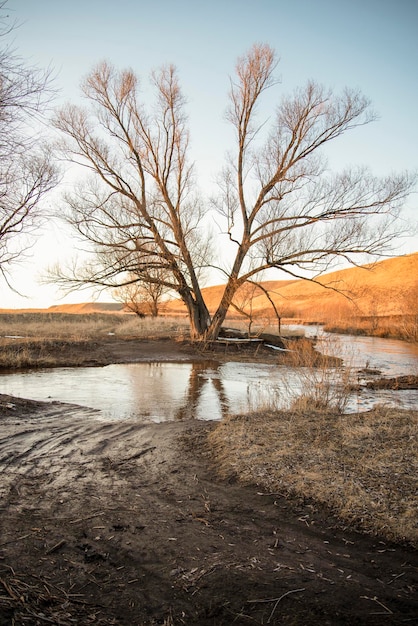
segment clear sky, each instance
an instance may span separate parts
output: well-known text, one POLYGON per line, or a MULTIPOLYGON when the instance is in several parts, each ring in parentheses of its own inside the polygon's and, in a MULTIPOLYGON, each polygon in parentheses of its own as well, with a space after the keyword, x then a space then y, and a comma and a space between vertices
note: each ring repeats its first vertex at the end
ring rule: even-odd
MULTIPOLYGON (((54 0, 8 0, 9 14, 21 24, 13 34, 13 44, 19 54, 29 62, 43 67, 52 66, 56 74, 56 85, 60 90, 57 103, 79 99, 79 82, 97 62, 106 58, 119 68, 130 67, 142 78, 143 90, 147 89, 150 70, 170 62, 177 66, 184 93, 188 100, 193 153, 203 188, 207 190, 230 144, 231 132, 224 119, 229 83, 237 58, 257 42, 265 42, 275 48, 281 60, 277 71, 282 83, 268 92, 265 109, 273 114, 275 102, 311 78, 337 90, 345 86, 358 88, 371 99, 380 121, 347 135, 331 152, 331 164, 337 168, 349 163, 366 164, 378 175, 406 169, 418 170, 418 0, 73 0, 69 2, 54 0)), ((0 308, 12 307, 47 306, 61 302, 79 302, 91 299, 89 292, 78 292, 63 300, 55 287, 40 286, 37 281, 48 264, 71 254, 76 242, 63 233, 62 225, 50 224, 39 235, 31 260, 13 272, 12 279, 16 288, 29 297, 20 298, 2 286, 0 308)), ((400 242, 397 255, 418 251, 418 238, 411 238, 400 242)), ((418 199, 416 194, 408 204, 407 216, 416 222, 418 213, 418 199)), ((57 201, 52 195, 49 204, 57 201)))

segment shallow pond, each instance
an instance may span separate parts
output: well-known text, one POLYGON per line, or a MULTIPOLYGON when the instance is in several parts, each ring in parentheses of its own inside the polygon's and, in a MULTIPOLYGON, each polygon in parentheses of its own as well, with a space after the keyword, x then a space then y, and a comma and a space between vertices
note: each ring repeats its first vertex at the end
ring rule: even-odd
MULTIPOLYGON (((238 413, 271 406, 285 406, 290 397, 312 383, 323 383, 321 376, 334 377, 333 371, 318 374, 319 378, 312 379, 309 370, 268 364, 231 362, 219 364, 215 360, 195 363, 140 363, 111 365, 101 368, 61 368, 0 375, 0 391, 7 394, 39 400, 54 400, 82 405, 100 410, 103 419, 133 419, 161 421, 191 418, 206 420, 220 419, 228 413, 238 413)), ((378 368, 386 377, 418 372, 418 347, 398 341, 346 336, 333 337, 331 341, 321 334, 318 347, 325 352, 337 351, 345 356, 347 364, 356 368, 378 368)), ((351 397, 348 411, 367 410, 380 401, 408 408, 416 408, 418 404, 418 391, 363 390, 351 397)), ((308 334, 318 333, 318 328, 306 328, 308 334)))

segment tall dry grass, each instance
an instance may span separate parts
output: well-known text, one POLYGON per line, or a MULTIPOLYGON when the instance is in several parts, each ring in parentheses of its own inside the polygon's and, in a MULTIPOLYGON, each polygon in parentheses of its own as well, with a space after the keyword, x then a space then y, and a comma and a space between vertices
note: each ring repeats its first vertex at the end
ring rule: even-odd
POLYGON ((187 320, 179 318, 140 318, 134 315, 113 314, 60 314, 30 313, 26 314, 0 314, 0 369, 17 369, 33 367, 44 367, 88 365, 101 365, 108 362, 99 341, 113 336, 123 339, 182 338, 188 334, 189 328, 187 320))
POLYGON ((401 316, 383 316, 385 317, 361 316, 335 320, 328 318, 324 326, 324 330, 328 332, 336 332, 355 335, 359 335, 372 336, 376 337, 398 339, 412 343, 418 343, 418 315, 405 315, 401 316))
POLYGON ((26 314, 0 314, 0 337, 16 337, 46 339, 73 340, 92 340, 111 335, 122 337, 142 338, 175 337, 182 336, 188 332, 189 326, 187 319, 183 318, 140 318, 134 315, 126 314, 102 314, 98 313, 80 314, 52 313, 28 313, 26 314))
POLYGON ((341 358, 342 354, 342 347, 337 337, 325 336, 321 338, 320 352, 317 350, 313 342, 308 339, 302 339, 286 342, 289 352, 286 357, 285 365, 292 368, 292 376, 285 370, 283 374, 282 386, 285 391, 286 404, 276 408, 286 408, 290 410, 301 410, 310 409, 343 413, 346 409, 352 397, 353 391, 357 382, 357 372, 352 364, 353 360, 352 355, 344 354, 344 365, 341 358))
POLYGON ((395 541, 406 541, 418 548, 418 483, 418 443, 417 439, 418 411, 405 411, 381 406, 368 413, 354 414, 334 413, 307 407, 286 411, 263 412, 249 415, 231 416, 218 424, 209 436, 209 442, 221 474, 225 477, 237 477, 245 483, 256 484, 266 492, 305 499, 327 506, 345 525, 395 541))

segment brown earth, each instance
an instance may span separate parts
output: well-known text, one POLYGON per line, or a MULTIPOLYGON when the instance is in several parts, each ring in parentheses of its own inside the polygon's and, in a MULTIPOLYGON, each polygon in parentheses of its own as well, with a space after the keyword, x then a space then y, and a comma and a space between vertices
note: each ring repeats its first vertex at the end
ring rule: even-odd
MULTIPOLYGON (((416 550, 344 529, 326 509, 275 494, 262 493, 257 487, 220 479, 206 439, 214 424, 190 420, 157 424, 105 422, 93 410, 56 403, 42 403, 0 396, 1 531, 0 536, 0 625, 151 625, 291 624, 298 625, 418 624, 418 559, 416 550)), ((171 342, 113 342, 100 347, 103 358, 122 361, 193 358, 192 348, 171 342)))

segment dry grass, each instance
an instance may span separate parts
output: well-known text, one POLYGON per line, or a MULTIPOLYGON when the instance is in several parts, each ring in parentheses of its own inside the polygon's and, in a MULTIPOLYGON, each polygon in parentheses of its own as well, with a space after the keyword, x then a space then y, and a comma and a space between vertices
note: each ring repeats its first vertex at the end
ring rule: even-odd
POLYGON ((357 382, 357 374, 355 368, 351 365, 353 356, 347 353, 343 354, 343 349, 337 337, 321 337, 320 353, 310 339, 303 339, 287 341, 286 345, 290 351, 285 355, 285 359, 282 363, 292 368, 292 376, 289 378, 288 371, 284 369, 282 387, 286 391, 287 403, 276 406, 275 410, 286 408, 301 411, 313 409, 327 411, 344 412, 352 398, 353 390, 357 382), (341 359, 344 355, 344 367, 341 359))
POLYGON ((109 335, 116 335, 121 337, 140 338, 178 337, 188 333, 189 325, 187 319, 177 318, 146 318, 142 319, 136 316, 127 314, 95 314, 37 313, 25 313, 23 314, 0 314, 0 337, 16 337, 62 340, 94 340, 109 335))
POLYGON ((418 411, 405 411, 381 406, 370 412, 354 415, 311 410, 305 411, 267 412, 242 416, 232 416, 217 425, 208 438, 223 476, 235 476, 247 483, 255 483, 268 492, 309 499, 327 505, 347 525, 397 541, 406 541, 418 547, 418 483, 418 446, 417 439, 418 411))
POLYGON ((359 335, 373 336, 383 338, 390 338, 399 339, 413 343, 418 343, 418 314, 414 314, 399 316, 384 316, 380 317, 366 316, 360 317, 353 316, 336 320, 328 320, 324 327, 324 331, 359 335))
POLYGON ((181 339, 189 333, 189 325, 187 320, 175 318, 148 318, 142 319, 134 315, 114 314, 92 314, 27 313, 23 314, 0 314, 0 369, 19 369, 33 367, 44 367, 88 365, 100 365, 107 362, 100 345, 100 340, 110 336, 115 336, 121 339, 147 339, 170 338, 181 339))
POLYGON ((70 340, 42 339, 36 338, 32 340, 30 339, 16 340, 0 339, 0 369, 5 370, 11 370, 31 368, 41 368, 65 366, 100 365, 103 364, 101 360, 94 357, 93 355, 98 349, 94 342, 86 340, 70 340))

